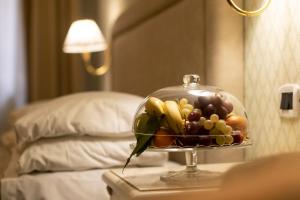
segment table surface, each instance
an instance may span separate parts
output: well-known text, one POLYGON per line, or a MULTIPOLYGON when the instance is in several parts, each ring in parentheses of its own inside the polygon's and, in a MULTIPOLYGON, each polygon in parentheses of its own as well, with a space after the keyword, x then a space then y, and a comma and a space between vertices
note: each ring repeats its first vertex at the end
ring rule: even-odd
MULTIPOLYGON (((209 187, 211 188, 197 187, 188 185, 182 186, 177 186, 171 185, 166 184, 159 179, 159 175, 165 172, 183 169, 186 167, 176 164, 170 164, 163 167, 155 167, 133 168, 127 168, 122 174, 122 169, 114 169, 107 172, 103 174, 103 179, 108 186, 111 193, 111 200, 153 200, 171 200, 184 199, 188 198, 190 200, 197 199, 201 199, 200 196, 204 196, 219 189, 218 187, 209 187)), ((202 170, 206 170, 223 173, 238 163, 223 163, 221 164, 202 164, 197 167, 202 170)))

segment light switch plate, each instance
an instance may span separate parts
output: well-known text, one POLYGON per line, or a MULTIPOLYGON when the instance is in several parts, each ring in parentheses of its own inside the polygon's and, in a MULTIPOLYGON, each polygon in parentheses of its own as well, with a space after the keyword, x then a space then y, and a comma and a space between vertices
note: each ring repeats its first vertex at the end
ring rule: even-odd
POLYGON ((299 114, 300 104, 299 100, 300 86, 299 84, 295 84, 289 83, 291 84, 286 84, 280 87, 279 89, 280 99, 280 103, 279 107, 280 111, 280 116, 286 118, 293 118, 298 117, 299 114))

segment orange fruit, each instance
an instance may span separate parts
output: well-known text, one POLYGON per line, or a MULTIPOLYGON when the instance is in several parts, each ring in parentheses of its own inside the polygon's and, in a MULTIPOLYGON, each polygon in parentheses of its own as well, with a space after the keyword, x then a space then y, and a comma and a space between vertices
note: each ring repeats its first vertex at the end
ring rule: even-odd
POLYGON ((174 137, 167 131, 162 129, 159 129, 155 134, 154 136, 153 143, 155 147, 167 147, 172 145, 174 141, 174 137))
POLYGON ((235 130, 240 130, 243 136, 246 137, 247 135, 246 130, 247 132, 247 119, 244 117, 236 115, 233 115, 229 116, 226 120, 226 125, 228 125, 232 127, 234 131, 235 130))

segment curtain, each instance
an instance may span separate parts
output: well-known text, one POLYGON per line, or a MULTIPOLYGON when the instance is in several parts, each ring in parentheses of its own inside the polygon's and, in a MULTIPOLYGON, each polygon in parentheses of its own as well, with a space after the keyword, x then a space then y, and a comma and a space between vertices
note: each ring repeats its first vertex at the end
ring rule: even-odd
POLYGON ((0 34, 0 70, 1 68, 0 77, 0 132, 1 132, 8 128, 8 122, 7 118, 10 111, 16 107, 20 106, 24 104, 26 100, 26 89, 25 62, 23 29, 22 14, 22 0, 0 0, 0 25, 1 29, 0 34))
POLYGON ((81 58, 78 54, 66 54, 62 52, 62 46, 69 27, 73 21, 82 18, 94 18, 97 14, 97 0, 91 0, 87 1, 81 0, 49 0, 45 1, 37 0, 24 0, 24 5, 26 24, 27 61, 28 79, 28 97, 29 101, 34 101, 42 99, 48 99, 67 94, 89 90, 96 90, 101 89, 101 77, 95 77, 90 75, 85 72, 81 58))

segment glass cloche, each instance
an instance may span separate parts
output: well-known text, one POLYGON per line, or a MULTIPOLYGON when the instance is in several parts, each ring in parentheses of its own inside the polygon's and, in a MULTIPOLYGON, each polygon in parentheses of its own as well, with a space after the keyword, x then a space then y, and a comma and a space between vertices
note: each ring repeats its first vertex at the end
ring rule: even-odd
POLYGON ((198 83, 200 79, 198 75, 185 75, 183 79, 184 84, 180 86, 169 87, 158 90, 148 96, 138 110, 135 117, 133 129, 136 136, 143 134, 153 134, 152 140, 147 142, 149 146, 158 148, 175 147, 218 146, 241 144, 247 137, 247 120, 245 110, 239 100, 232 95, 218 88, 209 86, 202 86, 198 83))
POLYGON ((180 151, 189 152, 186 154, 187 166, 187 171, 199 172, 196 168, 197 161, 195 160, 196 151, 200 149, 211 149, 228 148, 242 146, 246 146, 248 142, 247 116, 244 107, 238 99, 229 93, 215 87, 209 86, 203 86, 199 84, 200 76, 192 74, 183 76, 183 84, 179 86, 167 87, 156 91, 149 95, 139 107, 135 116, 133 127, 133 131, 136 137, 137 142, 131 155, 139 156, 146 149, 161 151, 180 151))

